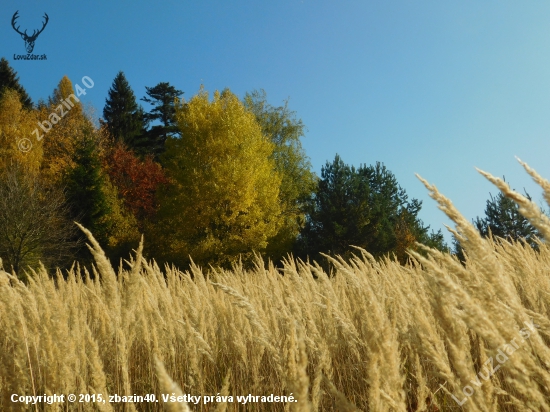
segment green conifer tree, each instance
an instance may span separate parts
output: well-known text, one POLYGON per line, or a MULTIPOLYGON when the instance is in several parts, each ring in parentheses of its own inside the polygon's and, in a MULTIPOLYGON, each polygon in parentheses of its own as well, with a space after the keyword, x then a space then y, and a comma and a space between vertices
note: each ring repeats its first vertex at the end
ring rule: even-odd
POLYGON ((121 70, 114 79, 112 86, 108 92, 108 97, 103 112, 104 119, 108 130, 115 140, 121 142, 138 153, 144 153, 146 145, 144 115, 143 109, 137 104, 135 96, 123 72, 121 70))
POLYGON ((73 218, 92 232, 95 238, 102 244, 107 245, 111 227, 108 217, 111 211, 105 193, 106 178, 102 170, 101 160, 99 157, 97 143, 94 138, 93 131, 88 131, 86 137, 79 143, 74 156, 74 167, 66 173, 64 181, 68 201, 71 206, 73 218))
POLYGON ((26 91, 21 85, 14 69, 10 66, 8 62, 5 58, 0 58, 0 99, 2 96, 6 88, 16 90, 19 94, 21 103, 23 107, 29 110, 33 108, 32 100, 28 95, 26 91))
MULTIPOLYGON (((518 205, 511 199, 499 192, 497 196, 493 197, 492 194, 486 204, 485 213, 485 217, 481 218, 477 217, 473 222, 483 236, 489 236, 489 232, 494 236, 509 239, 518 240, 524 238, 533 248, 536 244, 534 238, 539 235, 537 231, 531 224, 519 211, 518 205)), ((529 194, 525 193, 526 197, 531 200, 529 194)))
POLYGON ((299 243, 299 252, 317 258, 319 252, 337 255, 347 255, 353 251, 350 245, 362 247, 377 257, 390 253, 395 253, 401 262, 407 258, 406 250, 414 246, 416 241, 427 241, 436 246, 441 243, 438 234, 427 235, 428 229, 417 216, 421 208, 421 202, 415 199, 409 201, 405 190, 400 187, 394 175, 381 163, 371 166, 362 165, 357 169, 344 163, 337 154, 332 164, 328 162, 323 168, 316 192, 311 200, 306 225, 300 236, 299 243))
POLYGON ((147 96, 140 99, 150 104, 154 107, 150 111, 144 115, 147 122, 153 122, 158 121, 162 124, 153 125, 147 132, 147 136, 149 141, 149 152, 157 157, 164 151, 164 147, 166 140, 169 136, 174 137, 179 136, 180 132, 175 117, 176 113, 175 100, 180 98, 183 94, 182 90, 178 90, 167 82, 161 82, 153 87, 146 87, 146 91, 147 96))

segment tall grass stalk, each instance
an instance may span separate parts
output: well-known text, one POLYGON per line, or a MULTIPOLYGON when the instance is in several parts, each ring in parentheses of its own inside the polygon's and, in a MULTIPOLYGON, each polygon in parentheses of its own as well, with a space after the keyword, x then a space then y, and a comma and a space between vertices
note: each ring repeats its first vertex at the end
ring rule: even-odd
MULTIPOLYGON (((378 261, 362 249, 350 261, 331 257, 332 275, 326 274, 318 264, 287 259, 282 270, 258 260, 252 271, 237 265, 231 271, 212 269, 206 272, 194 265, 186 273, 169 266, 163 269, 143 258, 143 242, 126 264, 115 271, 91 233, 85 229, 96 264, 91 273, 76 264, 66 276, 47 273, 44 267, 29 272, 28 283, 22 283, 13 275, 0 270, 0 411, 26 410, 10 400, 11 395, 94 393, 126 395, 174 394, 234 396, 234 402, 187 404, 156 403, 35 405, 33 411, 85 410, 118 411, 196 410, 205 411, 354 411, 491 411, 550 410, 550 248, 542 241, 536 251, 524 242, 482 238, 477 231, 435 187, 422 180, 441 209, 454 221, 467 260, 464 265, 453 256, 426 248, 423 254, 414 252, 405 266, 388 257, 378 261), (236 395, 292 395, 298 399, 298 403, 237 403, 236 395), (500 364, 497 358, 513 341, 518 347, 500 364), (487 368, 490 361, 499 368, 491 377, 487 368), (530 324, 529 337, 519 335, 530 324)), ((481 173, 521 206, 521 210, 543 234, 550 234, 550 222, 532 203, 486 172, 481 173)), ((531 177, 544 188, 546 199, 550 201, 550 184, 522 162, 531 177)))

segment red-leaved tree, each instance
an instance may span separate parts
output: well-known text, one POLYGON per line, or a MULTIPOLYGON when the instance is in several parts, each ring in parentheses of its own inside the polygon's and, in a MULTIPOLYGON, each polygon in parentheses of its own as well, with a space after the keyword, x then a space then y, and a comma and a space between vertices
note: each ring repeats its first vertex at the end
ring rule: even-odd
POLYGON ((157 205, 155 195, 160 185, 168 183, 168 180, 162 168, 158 163, 154 162, 150 155, 143 160, 139 159, 133 152, 120 143, 115 146, 110 154, 107 158, 106 168, 113 184, 117 187, 119 194, 122 198, 126 207, 134 214, 141 224, 144 219, 151 218, 155 213, 157 209, 157 205))

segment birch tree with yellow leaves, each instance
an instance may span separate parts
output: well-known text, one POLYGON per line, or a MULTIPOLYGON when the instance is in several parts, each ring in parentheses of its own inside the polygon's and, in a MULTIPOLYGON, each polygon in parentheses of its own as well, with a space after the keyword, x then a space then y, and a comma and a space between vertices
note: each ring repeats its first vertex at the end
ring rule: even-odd
POLYGON ((225 266, 237 261, 240 257, 245 261, 251 258, 254 252, 264 252, 269 240, 276 235, 283 222, 279 197, 281 178, 271 157, 274 146, 264 135, 253 114, 247 110, 239 99, 227 89, 220 93, 216 91, 211 102, 207 92, 202 89, 188 102, 180 102, 176 108, 176 119, 182 138, 168 138, 163 161, 171 183, 160 194, 160 208, 157 221, 151 225, 158 248, 155 255, 180 265, 189 263, 189 256, 196 263, 206 263, 225 266))
POLYGON ((30 110, 25 108, 21 103, 19 94, 16 90, 10 89, 6 89, 0 99, 0 173, 5 170, 8 166, 14 162, 24 164, 30 171, 37 172, 40 166, 42 159, 42 142, 33 139, 33 130, 36 126, 37 115, 36 110, 30 110))

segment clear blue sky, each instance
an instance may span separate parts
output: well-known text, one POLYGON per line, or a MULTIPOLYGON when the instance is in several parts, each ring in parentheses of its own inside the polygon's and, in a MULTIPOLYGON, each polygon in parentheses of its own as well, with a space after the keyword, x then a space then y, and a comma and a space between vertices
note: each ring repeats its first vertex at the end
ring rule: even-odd
POLYGON ((550 163, 547 158, 550 141, 550 7, 549 1, 382 1, 352 0, 158 1, 74 1, 2 0, 0 19, 0 55, 8 58, 34 101, 49 96, 64 74, 77 84, 86 75, 96 83, 83 100, 92 104, 101 115, 107 92, 118 70, 124 71, 138 99, 145 95, 145 88, 166 80, 192 97, 203 83, 210 92, 228 87, 241 97, 246 91, 263 88, 274 106, 290 96, 290 106, 309 128, 303 143, 316 172, 338 152, 347 164, 384 162, 411 196, 423 200, 422 219, 436 229, 448 222, 413 175, 416 171, 448 195, 468 219, 482 214, 490 191, 497 191, 474 170, 474 165, 498 176, 504 175, 516 190, 526 188, 538 202, 542 197, 513 157, 517 155, 550 179, 550 163), (47 53, 47 61, 13 61, 13 54, 24 54, 23 42, 10 25, 12 14, 18 9, 21 28, 39 28, 44 11, 51 17, 48 26, 36 41, 35 54, 47 53))

